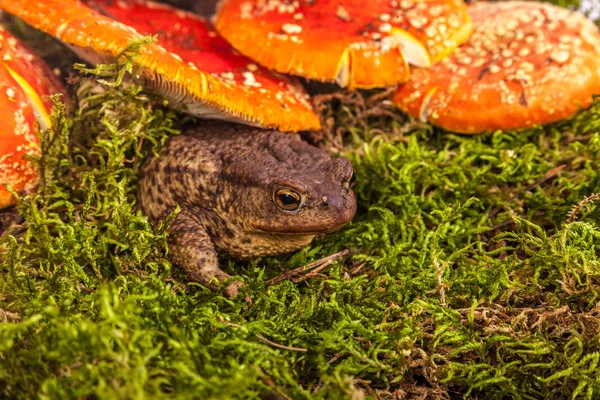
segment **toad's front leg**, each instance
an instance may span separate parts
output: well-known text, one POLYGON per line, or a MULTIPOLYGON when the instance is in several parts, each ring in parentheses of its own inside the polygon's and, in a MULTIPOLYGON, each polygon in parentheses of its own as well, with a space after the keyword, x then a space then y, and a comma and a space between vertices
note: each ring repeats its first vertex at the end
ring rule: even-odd
MULTIPOLYGON (((219 285, 232 278, 218 267, 218 260, 214 245, 206 231, 189 209, 184 208, 170 224, 168 242, 172 261, 182 267, 186 272, 190 281, 198 282, 213 290, 217 289, 219 285)), ((224 291, 228 297, 236 297, 239 289, 244 283, 236 281, 229 284, 224 291)))

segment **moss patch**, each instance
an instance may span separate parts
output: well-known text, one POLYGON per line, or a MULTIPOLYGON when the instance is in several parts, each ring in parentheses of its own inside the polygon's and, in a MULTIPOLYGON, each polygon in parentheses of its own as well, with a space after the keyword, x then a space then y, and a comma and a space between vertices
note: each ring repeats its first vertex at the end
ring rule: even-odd
MULTIPOLYGON (((86 106, 71 115, 58 106, 53 130, 43 133, 42 182, 39 192, 21 200, 18 209, 25 221, 4 232, 0 244, 0 397, 13 398, 148 398, 363 398, 467 397, 486 398, 597 398, 600 394, 599 349, 600 297, 600 99, 569 121, 524 132, 496 132, 471 138, 429 128, 391 111, 364 115, 366 100, 359 96, 353 104, 325 101, 322 110, 336 139, 342 141, 359 177, 355 187, 360 211, 351 225, 288 257, 259 259, 249 264, 228 263, 227 270, 243 277, 247 283, 239 299, 231 300, 184 281, 167 257, 164 226, 152 227, 135 207, 136 178, 143 159, 181 126, 180 116, 157 106, 135 86, 123 88, 108 70, 102 95, 82 88, 79 96, 86 106), (288 280, 267 286, 268 279, 347 248, 351 254, 297 284, 288 280)), ((77 85, 97 84, 85 71, 77 76, 77 85)), ((125 55, 117 71, 134 68, 125 55)))

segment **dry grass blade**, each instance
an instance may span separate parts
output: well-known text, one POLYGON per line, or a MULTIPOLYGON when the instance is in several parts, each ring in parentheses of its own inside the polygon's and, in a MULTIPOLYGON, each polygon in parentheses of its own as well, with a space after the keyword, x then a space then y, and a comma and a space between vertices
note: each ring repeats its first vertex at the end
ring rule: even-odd
POLYGON ((293 347, 289 346, 285 346, 272 341, 267 339, 261 335, 259 334, 254 335, 260 340, 274 347, 292 351, 305 352, 309 351, 305 348, 293 347))
MULTIPOLYGON (((309 351, 305 348, 302 348, 282 345, 278 343, 272 341, 259 334, 255 334, 256 338, 274 347, 292 351, 305 352, 309 351)), ((222 318, 218 318, 219 322, 224 325, 236 328, 243 328, 243 326, 241 325, 230 322, 222 318)))
POLYGON ((284 280, 292 280, 296 282, 309 278, 312 273, 316 274, 317 273, 335 261, 345 256, 349 253, 349 249, 344 250, 339 252, 328 256, 303 266, 290 271, 287 271, 280 275, 265 282, 265 286, 271 286, 280 282, 284 280), (304 277, 297 278, 297 276, 305 272, 308 272, 314 269, 316 269, 309 274, 304 277))
MULTIPOLYGON (((520 197, 525 193, 538 186, 555 176, 560 172, 567 167, 567 164, 561 164, 547 172, 544 176, 531 184, 508 199, 507 203, 511 203, 520 197)), ((488 214, 488 218, 490 218, 497 214, 500 211, 501 207, 496 207, 488 214)))

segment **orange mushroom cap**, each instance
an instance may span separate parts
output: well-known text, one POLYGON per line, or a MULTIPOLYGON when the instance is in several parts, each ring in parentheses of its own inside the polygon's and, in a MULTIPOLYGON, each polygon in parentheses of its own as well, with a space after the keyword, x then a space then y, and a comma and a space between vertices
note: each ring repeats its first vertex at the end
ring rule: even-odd
MULTIPOLYGON (((160 45, 165 38, 180 34, 181 45, 175 46, 173 41, 166 40, 175 52, 189 45, 198 47, 195 56, 215 60, 209 51, 203 51, 194 38, 195 30, 202 32, 208 29, 202 19, 172 8, 147 2, 119 1, 95 2, 115 12, 121 7, 136 7, 136 11, 157 17, 164 18, 161 27, 168 28, 167 21, 171 21, 171 28, 187 26, 186 33, 155 32, 162 36, 158 43, 144 44, 135 60, 141 67, 141 80, 147 86, 158 91, 175 106, 182 105, 185 111, 198 116, 223 119, 289 131, 320 129, 320 122, 301 87, 293 82, 270 77, 262 82, 269 82, 269 87, 259 87, 258 79, 252 80, 250 74, 242 74, 244 81, 240 85, 235 79, 228 79, 200 69, 196 64, 197 60, 191 57, 187 63, 180 55, 166 49, 160 45), (268 90, 277 86, 277 91, 268 90)), ((91 62, 105 62, 121 54, 128 46, 131 40, 143 37, 134 28, 100 14, 77 0, 0 0, 0 8, 21 18, 33 26, 54 36, 70 46, 83 58, 91 62)), ((154 29, 152 24, 145 24, 138 18, 142 29, 154 29)), ((224 52, 220 57, 227 58, 224 52)), ((118 16, 125 18, 125 13, 118 16)))
POLYGON ((551 123, 571 116, 580 108, 587 108, 593 101, 593 94, 600 94, 600 30, 582 15, 547 3, 518 1, 504 2, 476 3, 468 7, 475 29, 470 39, 444 60, 430 69, 414 69, 410 82, 400 87, 394 97, 394 102, 409 114, 448 130, 463 133, 479 133, 483 131, 519 129, 551 123))
POLYGON ((5 183, 11 186, 17 191, 27 191, 37 184, 37 172, 26 156, 38 154, 39 150, 39 140, 34 128, 37 120, 42 130, 51 126, 50 116, 53 103, 49 95, 66 92, 54 74, 46 64, 26 46, 0 26, 0 111, 3 115, 0 119, 0 209, 15 203, 15 198, 6 190, 5 183))
POLYGON ((316 0, 306 1, 270 0, 221 0, 216 19, 216 28, 236 49, 265 66, 284 73, 289 73, 320 81, 337 81, 340 86, 354 88, 371 88, 391 85, 407 81, 409 77, 408 63, 426 67, 442 59, 467 38, 471 31, 471 24, 462 0, 316 0))

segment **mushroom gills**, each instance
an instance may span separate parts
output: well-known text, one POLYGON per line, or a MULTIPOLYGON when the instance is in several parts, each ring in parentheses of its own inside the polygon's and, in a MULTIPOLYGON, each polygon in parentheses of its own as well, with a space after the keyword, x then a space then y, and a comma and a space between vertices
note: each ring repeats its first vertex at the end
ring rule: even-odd
POLYGON ((51 125, 51 119, 41 99, 37 93, 27 81, 20 75, 7 65, 5 64, 4 66, 13 79, 14 79, 25 94, 33 110, 36 121, 39 123, 41 130, 49 129, 51 125))
POLYGON ((176 82, 170 81, 166 79, 160 74, 154 74, 151 76, 142 76, 142 85, 151 89, 159 93, 169 102, 171 107, 182 107, 190 114, 198 117, 210 119, 215 119, 258 127, 263 126, 257 118, 246 117, 238 116, 233 109, 222 109, 223 106, 213 105, 200 98, 191 98, 189 93, 184 86, 176 82))
POLYGON ((405 58, 409 64, 419 67, 428 68, 432 66, 432 62, 428 51, 422 43, 409 33, 403 30, 394 28, 391 32, 396 41, 403 51, 405 58))
POLYGON ((351 75, 350 66, 350 62, 349 57, 350 59, 349 53, 350 55, 349 49, 346 49, 342 55, 338 64, 338 69, 335 80, 338 85, 343 88, 347 87, 350 80, 350 73, 351 75))
POLYGON ((424 122, 428 122, 428 114, 429 106, 433 96, 438 89, 438 86, 436 86, 430 90, 424 97, 419 110, 419 117, 420 121, 424 122))
POLYGON ((93 65, 101 64, 105 64, 114 62, 114 57, 109 54, 103 55, 97 52, 91 48, 84 48, 67 43, 61 42, 68 47, 80 58, 93 65))

